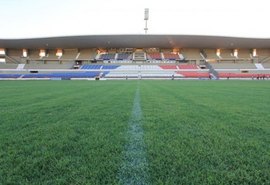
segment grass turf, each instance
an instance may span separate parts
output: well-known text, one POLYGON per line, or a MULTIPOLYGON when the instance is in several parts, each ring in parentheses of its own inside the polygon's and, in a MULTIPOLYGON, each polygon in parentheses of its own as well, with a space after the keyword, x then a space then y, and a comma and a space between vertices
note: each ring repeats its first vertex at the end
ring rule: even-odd
POLYGON ((135 92, 139 87, 143 119, 144 139, 146 147, 147 167, 151 184, 270 184, 270 112, 270 85, 268 81, 101 81, 97 82, 85 81, 29 81, 25 82, 11 81, 1 81, 0 88, 0 184, 119 184, 119 170, 123 162, 127 140, 128 122, 131 116, 135 92))

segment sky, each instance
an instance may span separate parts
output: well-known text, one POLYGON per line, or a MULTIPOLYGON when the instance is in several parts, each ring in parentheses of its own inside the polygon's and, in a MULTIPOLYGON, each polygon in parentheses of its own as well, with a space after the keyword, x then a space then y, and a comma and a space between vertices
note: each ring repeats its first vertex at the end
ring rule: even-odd
POLYGON ((241 37, 270 38, 270 16, 269 14, 270 0, 171 0, 136 0, 132 1, 128 0, 0 0, 0 16, 1 20, 0 27, 0 38, 29 38, 58 36, 81 35, 120 34, 144 34, 144 9, 149 8, 148 34, 173 34, 196 35, 232 36, 241 37))

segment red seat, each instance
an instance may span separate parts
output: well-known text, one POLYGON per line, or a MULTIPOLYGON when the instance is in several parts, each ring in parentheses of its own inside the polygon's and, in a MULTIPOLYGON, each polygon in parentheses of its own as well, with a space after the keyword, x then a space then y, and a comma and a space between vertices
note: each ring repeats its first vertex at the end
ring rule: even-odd
POLYGON ((183 65, 179 65, 179 69, 198 69, 197 65, 189 64, 181 64, 183 65))
POLYGON ((159 53, 148 53, 148 55, 151 59, 158 60, 162 60, 161 54, 159 53))
POLYGON ((265 75, 264 74, 260 74, 244 73, 232 73, 220 72, 219 75, 220 78, 255 78, 259 76, 260 77, 261 75, 265 75))
POLYGON ((161 68, 166 70, 167 69, 173 69, 177 70, 177 66, 173 65, 160 65, 161 68))
POLYGON ((187 78, 209 78, 209 75, 211 75, 207 72, 178 72, 178 74, 180 74, 187 78))
POLYGON ((176 60, 180 59, 178 55, 174 53, 163 53, 165 59, 170 60, 176 60))

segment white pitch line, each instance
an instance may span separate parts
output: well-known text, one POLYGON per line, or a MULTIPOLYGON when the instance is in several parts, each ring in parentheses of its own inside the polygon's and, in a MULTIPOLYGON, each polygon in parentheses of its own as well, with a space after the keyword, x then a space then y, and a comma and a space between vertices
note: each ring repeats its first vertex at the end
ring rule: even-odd
POLYGON ((144 136, 144 132, 142 126, 142 112, 140 104, 140 93, 138 88, 136 92, 133 105, 132 115, 128 123, 129 127, 127 133, 128 141, 126 145, 125 150, 124 161, 121 167, 119 177, 120 183, 126 185, 144 185, 149 184, 148 167, 148 163, 146 157, 146 149, 143 136, 144 136))

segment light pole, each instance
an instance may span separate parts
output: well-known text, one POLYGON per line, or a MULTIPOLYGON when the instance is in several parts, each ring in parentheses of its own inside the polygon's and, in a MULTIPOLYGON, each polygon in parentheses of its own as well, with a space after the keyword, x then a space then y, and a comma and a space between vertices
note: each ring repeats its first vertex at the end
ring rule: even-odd
POLYGON ((144 31, 145 29, 145 33, 146 35, 148 31, 148 27, 147 23, 149 19, 149 8, 145 8, 144 14, 145 26, 144 31))

